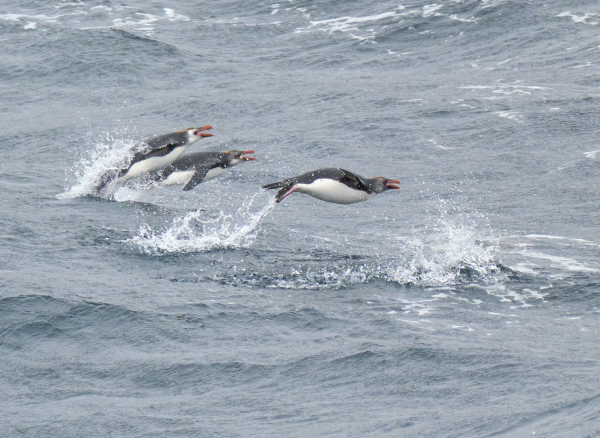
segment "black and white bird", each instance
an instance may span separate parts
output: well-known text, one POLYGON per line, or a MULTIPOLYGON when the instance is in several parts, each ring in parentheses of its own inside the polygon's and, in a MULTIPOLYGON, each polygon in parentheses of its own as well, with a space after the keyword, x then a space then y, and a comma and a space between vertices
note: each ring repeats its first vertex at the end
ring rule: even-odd
MULTIPOLYGON (((190 145, 203 138, 214 136, 204 131, 214 129, 209 124, 198 128, 190 128, 176 132, 153 137, 144 141, 139 151, 135 153, 127 168, 120 169, 116 174, 118 186, 122 185, 128 180, 142 174, 160 170, 170 165, 181 156, 190 145)), ((98 192, 100 190, 115 177, 114 172, 109 172, 101 177, 100 183, 97 187, 98 192)))
POLYGON ((323 168, 281 181, 263 186, 266 189, 280 189, 276 196, 277 204, 294 192, 303 193, 324 201, 341 204, 351 204, 364 201, 375 195, 390 189, 400 189, 393 184, 401 184, 397 180, 380 177, 366 178, 340 168, 323 168))
POLYGON ((216 152, 206 151, 189 154, 183 156, 174 161, 171 165, 155 173, 152 178, 164 185, 168 185, 185 184, 182 190, 187 191, 193 189, 196 185, 210 180, 223 174, 226 169, 245 161, 254 161, 254 157, 246 156, 249 154, 254 154, 253 150, 242 151, 234 150, 223 152, 216 152))

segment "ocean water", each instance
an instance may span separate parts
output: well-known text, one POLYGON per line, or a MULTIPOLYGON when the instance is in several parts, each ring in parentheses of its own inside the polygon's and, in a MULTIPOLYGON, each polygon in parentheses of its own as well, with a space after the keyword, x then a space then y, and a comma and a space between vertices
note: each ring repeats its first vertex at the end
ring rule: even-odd
POLYGON ((600 435, 600 181, 600 5, 594 1, 520 2, 505 0, 409 0, 404 3, 288 0, 282 2, 53 0, 6 2, 0 5, 0 359, 0 436, 5 437, 354 437, 592 437, 600 435), (243 163, 191 191, 153 185, 141 178, 100 197, 93 189, 103 172, 126 163, 132 146, 148 136, 210 124, 215 136, 192 145, 189 150, 256 150, 256 161, 243 163), (328 165, 370 176, 400 179, 402 187, 355 205, 335 205, 296 193, 275 206, 273 193, 260 186, 328 165))

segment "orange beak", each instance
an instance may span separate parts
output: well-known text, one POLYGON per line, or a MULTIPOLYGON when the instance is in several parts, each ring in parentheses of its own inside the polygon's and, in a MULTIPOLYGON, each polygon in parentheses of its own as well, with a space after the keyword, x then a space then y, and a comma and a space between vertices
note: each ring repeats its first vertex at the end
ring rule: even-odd
POLYGON ((212 134, 203 132, 201 131, 209 130, 213 129, 213 127, 209 125, 206 125, 200 128, 196 131, 196 135, 202 137, 202 138, 207 137, 211 137, 214 135, 212 134))
POLYGON ((399 187, 392 184, 396 184, 400 185, 400 182, 397 180, 389 180, 388 182, 387 180, 386 186, 391 189, 399 189, 399 187))
POLYGON ((252 150, 247 150, 249 151, 245 151, 240 154, 240 159, 242 159, 246 161, 252 161, 256 159, 253 157, 249 157, 243 156, 247 154, 252 154, 256 152, 252 150))

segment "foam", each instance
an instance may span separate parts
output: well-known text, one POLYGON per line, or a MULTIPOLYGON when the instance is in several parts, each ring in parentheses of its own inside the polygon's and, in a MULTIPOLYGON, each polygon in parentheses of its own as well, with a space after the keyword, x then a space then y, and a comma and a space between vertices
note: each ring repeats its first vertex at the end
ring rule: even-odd
POLYGON ((310 268, 302 269, 296 269, 288 275, 276 275, 275 281, 267 287, 271 288, 316 290, 323 289, 336 289, 344 287, 350 284, 365 283, 381 276, 381 268, 368 263, 358 265, 335 267, 330 266, 316 270, 310 268))
POLYGON ((330 26, 329 33, 332 33, 336 31, 341 31, 343 32, 351 29, 350 25, 354 23, 361 23, 373 21, 377 21, 385 18, 394 17, 398 16, 398 13, 394 11, 395 12, 388 12, 370 16, 360 17, 342 17, 333 19, 318 21, 311 21, 311 26, 316 26, 326 24, 330 26))
POLYGON ((426 18, 435 15, 442 15, 436 12, 444 7, 443 6, 443 5, 436 4, 432 4, 430 5, 424 5, 422 8, 422 16, 426 18))
POLYGON ((561 236, 542 235, 538 234, 530 234, 522 237, 534 240, 541 240, 545 239, 554 240, 565 240, 571 242, 579 243, 585 246, 590 246, 599 247, 600 245, 598 243, 584 239, 577 238, 573 238, 561 236))
POLYGON ((458 88, 465 89, 513 89, 517 90, 521 89, 540 90, 552 90, 553 88, 538 86, 513 85, 513 84, 502 84, 498 85, 489 86, 485 85, 476 85, 462 86, 458 88))
MULTIPOLYGON (((329 32, 329 34, 336 32, 348 32, 354 39, 365 40, 372 40, 376 35, 375 31, 371 29, 371 35, 358 35, 351 32, 358 32, 359 30, 356 24, 382 20, 383 19, 397 17, 398 13, 394 11, 369 16, 361 17, 350 17, 346 16, 327 20, 315 21, 311 21, 311 28, 316 27, 314 28, 324 27, 324 29, 320 29, 329 32)), ((300 28, 297 32, 302 30, 300 28)))
POLYGON ((599 24, 599 23, 595 21, 591 22, 586 21, 592 17, 600 15, 596 13, 585 13, 582 15, 571 14, 570 10, 556 15, 556 17, 570 17, 575 23, 579 23, 591 25, 595 25, 599 24))
MULTIPOLYGON (((374 23, 386 19, 390 19, 395 22, 400 22, 401 18, 410 16, 427 18, 437 16, 444 16, 456 21, 470 23, 476 21, 475 17, 465 18, 460 18, 456 14, 448 15, 437 12, 445 6, 441 4, 434 3, 417 8, 405 11, 406 6, 398 6, 395 10, 364 16, 346 16, 324 20, 316 20, 310 21, 310 27, 296 29, 295 33, 305 33, 314 30, 320 30, 332 34, 336 32, 346 33, 353 38, 365 42, 375 43, 374 39, 377 37, 377 34, 389 26, 382 26, 378 29, 369 29, 361 30, 361 25, 368 23, 374 23)), ((427 33, 430 31, 423 31, 422 33, 427 33)))
POLYGON ((185 216, 175 218, 167 229, 161 232, 153 230, 151 226, 147 224, 142 225, 137 235, 125 242, 140 249, 147 254, 163 254, 204 252, 219 248, 231 249, 249 247, 257 235, 251 233, 256 230, 262 220, 275 206, 275 199, 261 191, 248 200, 232 215, 226 214, 221 211, 216 218, 205 218, 206 213, 198 210, 189 212, 185 216), (268 198, 265 204, 258 212, 252 212, 253 203, 257 200, 268 198))
POLYGON ((596 150, 594 151, 584 152, 583 155, 587 157, 585 158, 593 159, 597 158, 596 157, 600 152, 600 150, 596 150))
POLYGON ((397 320, 403 322, 407 323, 418 328, 419 328, 432 331, 435 329, 429 327, 425 327, 421 326, 421 321, 416 321, 406 320, 398 318, 397 320))
POLYGON ((452 326, 449 326, 453 329, 463 330, 466 331, 471 332, 476 331, 469 326, 455 325, 452 326))
POLYGON ((493 112, 493 114, 496 114, 500 117, 515 121, 519 123, 523 123, 523 121, 519 119, 522 117, 520 113, 516 111, 495 111, 497 112, 493 112))
POLYGON ((180 21, 185 22, 190 21, 190 18, 187 16, 179 14, 176 14, 174 10, 169 8, 164 8, 165 13, 165 17, 164 18, 170 21, 180 21))
POLYGON ((451 14, 453 15, 449 15, 449 18, 456 21, 467 23, 472 23, 478 20, 478 19, 472 16, 468 18, 463 18, 459 17, 455 14, 451 14))
POLYGON ((518 263, 520 264, 512 265, 508 266, 511 270, 526 274, 535 275, 538 273, 531 267, 536 267, 540 268, 536 265, 531 263, 518 263))
POLYGON ((557 263, 563 268, 569 271, 580 272, 596 273, 600 272, 600 269, 596 269, 580 263, 573 259, 565 257, 556 256, 539 252, 535 252, 527 250, 515 253, 522 255, 526 257, 540 259, 548 260, 552 262, 557 263))
POLYGON ((151 14, 141 13, 134 14, 143 18, 137 21, 132 20, 131 17, 121 18, 114 19, 112 22, 114 27, 118 28, 131 27, 136 30, 144 31, 148 33, 154 33, 154 27, 150 25, 160 20, 160 17, 151 14))
POLYGON ((66 7, 75 6, 86 6, 84 5, 86 4, 81 1, 73 2, 69 2, 63 1, 62 3, 58 5, 54 5, 54 8, 59 9, 66 7))
POLYGON ((10 21, 17 22, 24 20, 28 22, 33 23, 34 22, 29 20, 41 21, 47 23, 57 23, 59 18, 67 16, 79 15, 83 14, 85 15, 88 13, 84 11, 76 11, 76 12, 52 16, 42 15, 44 14, 37 15, 15 14, 8 14, 0 15, 0 20, 10 21))

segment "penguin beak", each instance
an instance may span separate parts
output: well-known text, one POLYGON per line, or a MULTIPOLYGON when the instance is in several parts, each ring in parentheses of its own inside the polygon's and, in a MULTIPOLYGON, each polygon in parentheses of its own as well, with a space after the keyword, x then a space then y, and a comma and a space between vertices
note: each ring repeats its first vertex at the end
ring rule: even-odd
POLYGON ((251 154, 256 153, 252 150, 248 150, 241 153, 239 158, 246 161, 252 161, 256 159, 253 157, 249 157, 243 156, 247 154, 251 154))
POLYGON ((386 186, 390 189, 399 189, 399 187, 392 184, 398 184, 399 186, 400 182, 397 180, 389 180, 386 182, 386 186))
POLYGON ((202 138, 207 137, 211 137, 214 135, 209 133, 203 132, 201 131, 209 130, 213 129, 213 127, 209 125, 206 125, 196 130, 195 135, 200 137, 202 138))

